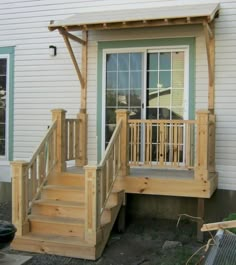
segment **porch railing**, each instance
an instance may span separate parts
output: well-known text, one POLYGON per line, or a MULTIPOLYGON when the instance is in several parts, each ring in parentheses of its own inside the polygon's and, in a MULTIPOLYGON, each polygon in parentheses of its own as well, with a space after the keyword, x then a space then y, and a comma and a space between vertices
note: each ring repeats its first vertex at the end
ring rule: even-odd
POLYGON ((194 164, 194 153, 195 131, 196 121, 192 120, 129 120, 130 150, 130 166, 140 166, 157 167, 174 168, 178 167, 185 168, 193 168, 194 164))

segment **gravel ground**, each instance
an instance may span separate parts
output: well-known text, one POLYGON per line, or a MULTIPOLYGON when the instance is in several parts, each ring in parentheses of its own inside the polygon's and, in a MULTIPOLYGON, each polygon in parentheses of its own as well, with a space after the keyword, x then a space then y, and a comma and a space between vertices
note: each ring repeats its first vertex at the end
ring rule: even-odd
MULTIPOLYGON (((96 261, 90 261, 44 254, 30 253, 20 252, 8 249, 4 252, 15 254, 19 253, 33 256, 33 258, 24 265, 96 265, 94 264, 101 265, 184 265, 189 257, 202 245, 196 242, 195 233, 195 226, 191 223, 187 222, 182 222, 180 227, 176 230, 176 222, 168 220, 143 220, 134 220, 129 222, 125 233, 120 234, 113 232, 101 258, 96 261), (162 247, 166 240, 178 241, 182 243, 182 247, 178 247, 171 249, 163 250, 162 247)), ((10 202, 0 203, 0 219, 10 221, 11 219, 11 206, 10 202)), ((189 264, 195 264, 196 261, 196 260, 189 264)))

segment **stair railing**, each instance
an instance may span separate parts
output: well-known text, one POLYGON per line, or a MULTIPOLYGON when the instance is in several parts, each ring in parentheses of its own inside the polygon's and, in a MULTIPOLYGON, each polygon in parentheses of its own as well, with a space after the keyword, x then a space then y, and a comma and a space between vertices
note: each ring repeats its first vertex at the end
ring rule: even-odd
POLYGON ((128 170, 128 129, 128 111, 124 110, 117 110, 117 124, 109 143, 105 151, 104 157, 98 166, 85 166, 85 202, 86 206, 85 219, 85 241, 96 244, 97 234, 101 225, 101 219, 103 211, 106 205, 108 199, 112 191, 114 183, 117 177, 126 177, 128 170))
POLYGON ((12 220, 17 229, 17 235, 21 236, 29 231, 29 225, 27 216, 30 212, 31 206, 33 202, 38 196, 49 175, 55 167, 57 163, 57 120, 54 120, 36 151, 31 158, 30 162, 20 161, 15 161, 11 163, 12 167, 12 203, 13 207, 12 212, 12 220))

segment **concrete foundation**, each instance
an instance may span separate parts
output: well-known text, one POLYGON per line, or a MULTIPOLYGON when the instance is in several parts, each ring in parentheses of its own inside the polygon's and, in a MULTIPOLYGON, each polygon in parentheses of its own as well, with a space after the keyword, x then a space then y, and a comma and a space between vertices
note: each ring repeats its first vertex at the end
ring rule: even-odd
POLYGON ((11 201, 11 193, 12 195, 11 188, 11 183, 7 182, 0 182, 0 203, 2 202, 6 202, 11 201))
MULTIPOLYGON (((179 214, 185 213, 190 215, 197 216, 197 198, 174 197, 168 196, 147 195, 131 194, 127 194, 127 214, 132 218, 157 218, 178 219, 179 214)), ((211 199, 205 199, 205 213, 204 222, 213 222, 220 221, 231 213, 236 213, 236 191, 222 190, 216 190, 211 199)))

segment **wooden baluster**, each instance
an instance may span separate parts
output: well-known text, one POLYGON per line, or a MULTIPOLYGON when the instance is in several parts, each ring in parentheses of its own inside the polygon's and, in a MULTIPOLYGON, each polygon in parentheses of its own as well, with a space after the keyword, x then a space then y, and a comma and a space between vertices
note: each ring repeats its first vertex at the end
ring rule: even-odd
POLYGON ((160 138, 159 149, 159 165, 162 166, 164 165, 164 124, 162 121, 160 124, 160 136, 159 140, 160 138))
POLYGON ((68 121, 68 160, 73 160, 74 158, 74 154, 73 156, 74 152, 73 153, 74 149, 74 125, 73 120, 69 120, 71 121, 68 121))
POLYGON ((79 127, 78 125, 79 131, 79 136, 77 139, 77 141, 79 141, 79 155, 80 156, 76 157, 76 165, 79 166, 83 166, 87 164, 87 136, 88 138, 87 129, 87 125, 88 117, 86 113, 80 113, 77 116, 78 121, 79 119, 79 127))
POLYGON ((24 161, 13 161, 15 162, 11 162, 12 172, 12 221, 15 226, 16 226, 17 230, 16 234, 20 236, 21 236, 29 232, 29 224, 27 216, 28 212, 28 194, 27 187, 28 181, 27 183, 28 175, 28 165, 29 164, 24 161))

